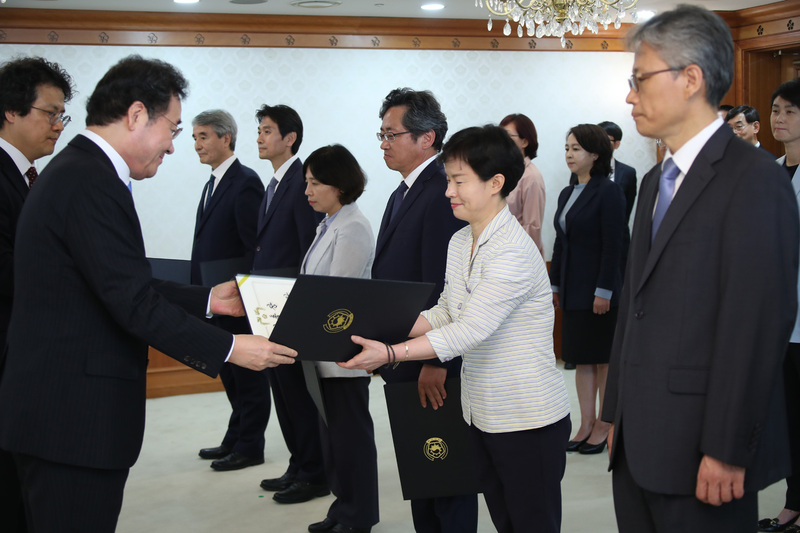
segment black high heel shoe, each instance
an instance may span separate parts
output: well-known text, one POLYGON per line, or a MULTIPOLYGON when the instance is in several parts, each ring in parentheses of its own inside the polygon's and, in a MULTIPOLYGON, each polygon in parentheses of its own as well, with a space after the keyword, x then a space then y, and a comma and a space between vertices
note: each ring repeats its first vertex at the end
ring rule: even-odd
POLYGON ((798 518, 796 517, 791 519, 785 523, 781 524, 776 517, 771 519, 767 518, 759 520, 758 525, 758 531, 763 532, 772 532, 795 531, 800 530, 800 527, 795 525, 795 521, 798 518), (794 526, 795 530, 789 530, 794 526))
POLYGON ((597 444, 590 444, 587 442, 580 446, 578 450, 580 454, 587 455, 594 454, 598 454, 602 453, 605 448, 607 443, 607 439, 597 444))
POLYGON ((588 440, 588 436, 586 439, 579 441, 568 441, 566 448, 566 452, 574 452, 579 451, 580 447, 582 447, 588 440))

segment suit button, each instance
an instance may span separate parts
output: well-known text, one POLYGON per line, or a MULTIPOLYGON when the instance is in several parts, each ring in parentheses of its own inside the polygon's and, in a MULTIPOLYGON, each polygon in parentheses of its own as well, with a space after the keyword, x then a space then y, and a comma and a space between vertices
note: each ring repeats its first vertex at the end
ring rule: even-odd
POLYGON ((202 369, 206 369, 207 365, 206 363, 201 363, 200 368, 202 369))
POLYGON ((259 246, 256 247, 256 252, 260 252, 261 251, 261 247, 259 246))
POLYGON ((634 316, 636 319, 640 319, 643 318, 644 314, 643 311, 637 311, 634 315, 634 316))

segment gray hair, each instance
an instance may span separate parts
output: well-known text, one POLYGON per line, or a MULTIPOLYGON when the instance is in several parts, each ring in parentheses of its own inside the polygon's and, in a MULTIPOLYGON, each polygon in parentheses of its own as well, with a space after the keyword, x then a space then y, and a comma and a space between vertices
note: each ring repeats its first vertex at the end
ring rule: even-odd
POLYGON ((672 68, 680 68, 695 64, 702 70, 706 85, 706 99, 715 111, 732 84, 734 68, 734 47, 729 27, 719 16, 701 7, 682 4, 675 9, 658 15, 637 27, 627 36, 627 48, 635 53, 644 42, 654 49, 662 60, 672 68))
POLYGON ((237 125, 232 115, 226 111, 219 109, 215 109, 199 113, 192 121, 192 126, 211 126, 216 135, 220 138, 227 134, 230 134, 230 147, 231 151, 235 150, 236 139, 238 130, 237 125))
POLYGON ((448 128, 447 119, 433 93, 429 91, 416 91, 406 87, 393 90, 384 98, 378 117, 382 119, 390 107, 406 106, 407 108, 402 120, 403 127, 412 134, 414 139, 432 130, 435 134, 433 147, 437 152, 441 150, 448 128))

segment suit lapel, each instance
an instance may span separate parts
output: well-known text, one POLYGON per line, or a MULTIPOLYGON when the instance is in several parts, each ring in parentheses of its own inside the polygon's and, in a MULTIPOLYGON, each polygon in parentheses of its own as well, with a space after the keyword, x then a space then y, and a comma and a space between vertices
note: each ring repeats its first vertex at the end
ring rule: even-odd
POLYGON ((389 219, 391 212, 391 201, 387 206, 381 225, 378 241, 376 247, 376 257, 409 210, 415 201, 422 193, 428 181, 436 175, 439 169, 437 160, 434 160, 425 167, 413 185, 408 191, 395 217, 390 222, 389 219))
MULTIPOLYGON (((799 165, 795 172, 791 180, 795 195, 800 204, 800 165, 799 165)), ((786 156, 784 155, 777 159, 776 162, 781 166, 784 164, 786 156)))
POLYGON ((198 208, 198 219, 195 228, 195 235, 196 237, 209 218, 211 213, 220 202, 226 191, 231 187, 234 178, 240 169, 236 168, 240 165, 238 158, 228 169, 218 183, 208 205, 205 209, 202 208, 205 198, 205 194, 201 197, 200 204, 198 208))
MULTIPOLYGON (((698 154, 673 199, 662 221, 654 240, 650 246, 638 286, 637 291, 642 287, 650 275, 669 241, 683 219, 706 187, 717 174, 713 166, 721 159, 728 144, 733 137, 731 130, 724 125, 714 133, 698 154)), ((641 241, 650 238, 652 223, 652 210, 645 213, 646 226, 639 234, 637 245, 646 244, 641 241)), ((650 190, 646 191, 647 206, 653 207, 658 189, 658 179, 654 179, 650 186, 656 190, 650 190)), ((657 175, 660 177, 660 168, 657 175)))
MULTIPOLYGON (((355 204, 349 204, 342 207, 328 227, 325 233, 319 241, 315 248, 313 245, 309 249, 309 253, 313 248, 313 257, 308 258, 308 262, 304 269, 304 273, 313 273, 316 269, 322 259, 327 256, 326 251, 333 243, 335 234, 339 227, 345 224, 348 220, 350 216, 352 208, 355 204)), ((321 230, 321 224, 317 228, 317 236, 321 230)))
POLYGON ((5 178, 9 181, 13 188, 19 195, 21 200, 24 200, 27 196, 29 189, 22 175, 11 157, 4 150, 0 149, 0 170, 5 178))
MULTIPOLYGON (((279 203, 290 187, 290 183, 296 179, 302 179, 302 163, 297 158, 290 166, 278 185, 269 208, 264 215, 259 217, 259 234, 263 231, 272 216, 276 210, 279 203)), ((265 191, 265 195, 261 205, 261 214, 266 208, 266 200, 267 196, 265 191)))
POLYGON ((566 229, 565 233, 569 234, 571 225, 582 209, 588 205, 590 201, 596 194, 600 184, 600 180, 605 178, 594 177, 588 181, 585 187, 567 213, 565 218, 566 220, 566 229))

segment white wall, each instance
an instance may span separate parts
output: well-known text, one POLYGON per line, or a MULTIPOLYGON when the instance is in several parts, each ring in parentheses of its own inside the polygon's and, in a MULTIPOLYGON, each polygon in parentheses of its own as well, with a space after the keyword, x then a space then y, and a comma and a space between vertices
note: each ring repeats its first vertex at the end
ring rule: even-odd
POLYGON ((529 52, 315 49, 204 48, 18 45, 0 45, 0 62, 25 54, 41 55, 62 65, 73 76, 79 93, 66 108, 74 120, 63 133, 57 150, 82 129, 85 119, 85 102, 99 79, 112 64, 131 53, 162 59, 176 65, 190 81, 190 94, 183 104, 184 131, 175 143, 176 153, 167 157, 154 178, 134 184, 134 194, 149 256, 187 259, 190 254, 196 206, 210 169, 198 162, 191 137, 191 118, 201 111, 219 106, 234 114, 240 129, 236 152, 244 164, 255 169, 266 183, 273 173, 270 163, 257 159, 255 110, 264 103, 291 105, 304 120, 305 136, 299 154, 303 157, 324 144, 341 143, 352 151, 368 175, 368 188, 358 203, 377 230, 387 199, 399 182, 400 174, 386 169, 375 134, 381 125, 377 114, 383 97, 392 89, 401 86, 433 90, 448 118, 451 133, 468 126, 497 122, 509 113, 522 112, 533 119, 541 142, 536 163, 544 175, 548 194, 544 230, 546 257, 549 261, 555 235, 552 224, 557 196, 570 177, 562 155, 566 131, 577 123, 610 120, 620 124, 625 135, 617 158, 635 167, 640 178, 655 162, 654 141, 638 136, 625 100, 633 55, 619 52, 529 52))

